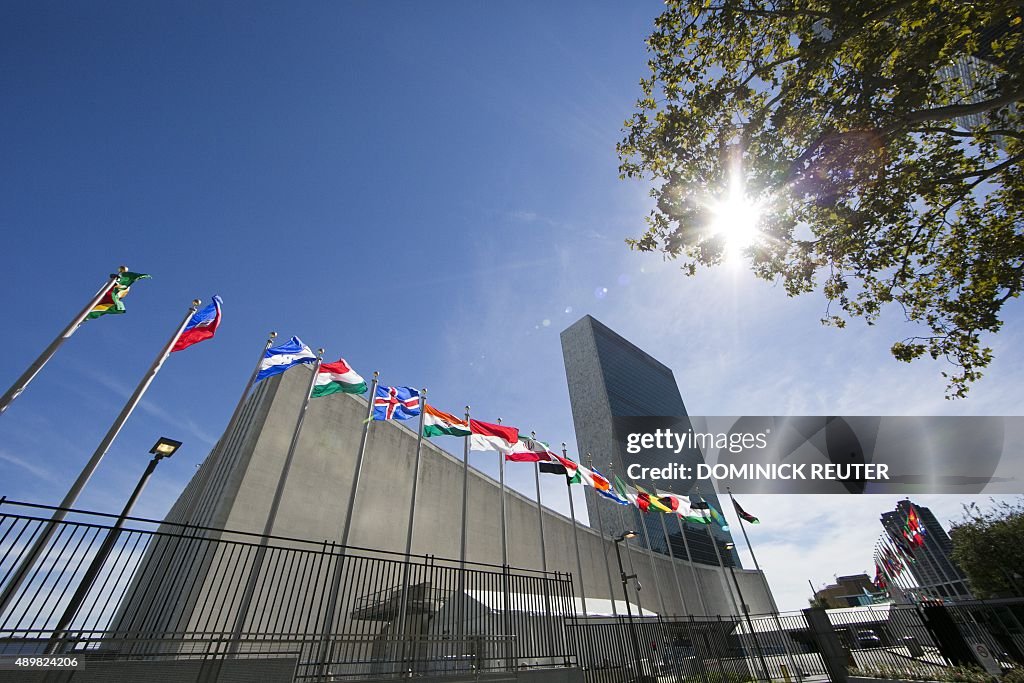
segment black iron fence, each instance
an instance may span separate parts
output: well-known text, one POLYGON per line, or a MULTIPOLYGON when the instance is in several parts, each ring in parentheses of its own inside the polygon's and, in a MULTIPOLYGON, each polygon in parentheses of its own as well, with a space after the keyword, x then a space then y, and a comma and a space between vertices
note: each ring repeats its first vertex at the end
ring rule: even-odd
POLYGON ((829 610, 828 615, 834 634, 848 653, 847 667, 851 672, 864 674, 883 673, 915 678, 940 676, 943 670, 953 666, 980 666, 971 649, 982 644, 1002 670, 1008 670, 1016 666, 1024 666, 1024 600, 1010 600, 920 604, 883 604, 851 609, 829 610))
MULTIPOLYGON (((139 659, 294 655, 299 660, 298 679, 388 678, 413 674, 520 669, 525 667, 567 666, 575 660, 566 642, 563 621, 574 613, 571 576, 567 575, 385 552, 292 538, 270 537, 132 518, 123 530, 113 530, 110 516, 71 510, 10 597, 0 616, 0 654, 74 653, 96 658, 139 659)), ((0 588, 10 588, 35 539, 47 528, 53 508, 0 501, 0 588)))
POLYGON ((1003 670, 1024 663, 1024 600, 959 603, 955 605, 877 605, 828 611, 825 618, 800 612, 744 617, 601 617, 580 615, 570 575, 395 553, 132 518, 124 529, 114 529, 112 516, 73 510, 54 527, 52 537, 22 579, 17 579, 34 542, 48 528, 53 508, 0 500, 0 656, 73 653, 87 659, 134 660, 267 658, 288 657, 298 661, 296 679, 310 682, 450 675, 542 667, 580 667, 593 683, 637 680, 643 676, 681 683, 738 683, 756 680, 798 681, 836 675, 837 666, 852 673, 935 674, 950 666, 976 663, 971 649, 982 644, 1003 670))
POLYGON ((814 637, 802 613, 758 616, 749 619, 732 617, 648 617, 629 619, 587 618, 567 624, 570 640, 589 681, 607 683, 633 679, 633 672, 667 681, 717 683, 737 683, 756 680, 794 680, 825 675, 826 671, 814 637))

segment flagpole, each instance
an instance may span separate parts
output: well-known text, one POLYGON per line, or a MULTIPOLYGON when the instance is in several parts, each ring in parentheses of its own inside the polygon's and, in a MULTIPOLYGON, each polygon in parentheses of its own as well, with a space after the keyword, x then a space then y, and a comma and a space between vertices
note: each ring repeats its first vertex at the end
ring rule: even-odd
POLYGON ((470 416, 470 405, 465 405, 465 419, 467 427, 470 433, 464 437, 464 442, 462 508, 462 521, 460 551, 460 575, 465 569, 467 540, 467 520, 468 498, 468 461, 470 446, 470 441, 472 430, 470 416))
POLYGON ((652 580, 654 581, 659 600, 662 615, 667 617, 667 610, 661 585, 659 572, 657 570, 654 558, 654 550, 650 538, 645 519, 641 516, 640 520, 646 545, 652 572, 652 580))
POLYGON ((120 266, 117 273, 111 275, 107 283, 101 287, 90 301, 71 321, 64 329, 0 398, 0 415, 2 415, 14 400, 26 389, 29 384, 55 354, 59 348, 77 329, 92 310, 114 286, 117 282, 121 274, 127 272, 127 266, 120 266))
MULTIPOLYGON (((575 513, 571 486, 568 475, 564 476, 570 510, 570 514, 573 524, 573 533, 578 576, 577 581, 579 585, 584 616, 588 615, 586 601, 586 595, 583 577, 581 556, 579 546, 578 529, 578 525, 575 513)), ((562 442, 562 449, 563 457, 567 458, 566 442, 562 442)), ((602 545, 604 540, 602 535, 602 545)))
MULTIPOLYGON (((606 570, 610 599, 614 616, 618 617, 615 594, 611 573, 610 562, 607 551, 605 547, 605 533, 604 533, 602 516, 599 508, 595 506, 599 532, 601 540, 601 551, 605 561, 606 570)), ((575 515, 573 506, 571 486, 567 476, 566 481, 567 490, 570 500, 570 510, 573 511, 575 530, 575 515)), ((578 538, 576 544, 578 568, 581 574, 580 579, 581 591, 583 586, 582 571, 582 566, 579 553, 578 538)), ((592 460, 592 456, 588 451, 587 456, 587 461, 588 467, 593 467, 592 460)), ((567 457, 566 445, 563 441, 562 446, 563 457, 567 457)))
POLYGON ((329 640, 334 624, 337 600, 339 595, 354 511, 357 490, 362 468, 369 428, 372 420, 379 376, 379 371, 374 371, 368 395, 367 417, 364 421, 346 516, 343 528, 340 547, 334 569, 324 618, 319 659, 325 675, 329 670, 328 655, 334 650, 329 640))
MULTIPOLYGON (((552 610, 549 586, 547 582, 547 563, 544 532, 542 499, 541 494, 539 471, 539 462, 536 462, 534 468, 537 499, 538 520, 542 567, 545 576, 544 587, 544 593, 547 628, 550 642, 554 642, 554 632, 552 626, 552 610)), ((531 445, 536 448, 536 433, 531 431, 531 445)))
POLYGON ((759 564, 745 528, 744 519, 738 512, 737 505, 729 487, 727 487, 727 492, 739 519, 741 530, 756 570, 760 573, 763 582, 767 593, 774 621, 782 639, 788 661, 798 681, 802 681, 802 675, 796 665, 789 646, 789 639, 783 630, 777 605, 766 577, 759 564))
POLYGON ((161 368, 191 317, 196 312, 201 301, 195 298, 186 315, 140 382, 111 427, 62 500, 46 525, 18 566, 0 595, 0 617, 5 612, 36 560, 55 532, 59 523, 63 520, 106 453, 116 437, 161 368))
MULTIPOLYGON (((501 491, 501 503, 500 507, 501 517, 502 560, 503 568, 508 566, 507 530, 506 507, 506 492, 504 470, 505 455, 502 451, 497 451, 499 462, 499 479, 501 491)), ((502 422, 502 418, 498 417, 496 422, 499 426, 502 422)))
POLYGON ((318 375, 325 349, 320 348, 314 364, 303 402, 300 408, 289 446, 266 519, 259 546, 254 556, 237 614, 229 652, 236 653, 241 645, 241 638, 260 573, 279 510, 311 396, 318 375))
MULTIPOLYGON (((703 591, 700 586, 698 579, 696 568, 691 555, 686 532, 686 528, 681 517, 677 515, 677 523, 683 539, 684 547, 690 567, 692 578, 702 609, 705 616, 710 616, 706 604, 703 591)), ((687 496, 687 501, 689 504, 689 499, 687 496)))
MULTIPOLYGON (((629 539, 625 539, 624 543, 627 553, 627 559, 630 569, 630 573, 635 575, 636 571, 632 560, 632 556, 629 539)), ((620 519, 620 523, 623 532, 628 531, 636 531, 627 527, 626 523, 624 510, 619 505, 620 519)), ((636 596, 639 616, 643 617, 643 607, 639 588, 634 587, 634 591, 636 596)), ((609 473, 614 478, 614 463, 609 461, 609 473)), ((627 609, 630 607, 627 604, 627 609)))
POLYGON ((368 401, 367 417, 364 422, 357 459, 341 541, 343 554, 349 543, 358 486, 361 476, 369 430, 372 420, 379 375, 379 371, 374 371, 368 401))
MULTIPOLYGON (((458 609, 458 628, 456 634, 460 640, 464 637, 465 623, 465 612, 466 568, 467 530, 468 498, 468 461, 472 428, 470 416, 470 405, 465 405, 465 421, 468 432, 464 438, 463 469, 460 557, 458 586, 459 590, 458 609)), ((459 642, 456 647, 461 651, 461 647, 464 643, 459 642)))
MULTIPOLYGON (((902 582, 897 578, 895 582, 901 594, 912 591, 912 587, 906 577, 902 582)), ((882 548, 891 548, 891 539, 888 538, 887 530, 876 543, 876 550, 878 550, 879 542, 882 548), (889 543, 886 542, 888 539, 889 543)), ((907 564, 900 558, 900 562, 904 564, 904 569, 907 569, 907 564)))
MULTIPOLYGON (((545 538, 544 534, 543 513, 539 472, 539 464, 534 468, 535 476, 535 481, 537 500, 538 520, 542 568, 546 574, 548 568, 547 564, 545 538)), ((535 432, 531 432, 531 439, 536 442, 536 436, 535 432)))
MULTIPOLYGON (((264 358, 278 334, 274 331, 270 331, 264 347, 261 352, 257 362, 247 382, 225 429, 223 437, 229 440, 245 405, 249 392, 254 384, 264 358)), ((186 517, 186 522, 191 523, 195 518, 191 510, 186 517)), ((227 462, 222 462, 219 471, 223 471, 227 466, 227 462)), ((228 448, 227 442, 220 445, 221 451, 228 448)), ((211 473, 207 472, 206 482, 210 480, 211 473)), ((204 501, 200 500, 197 505, 202 506, 204 501)), ((197 494, 202 495, 205 491, 200 490, 197 494)))
POLYGON ((683 611, 683 614, 688 614, 689 612, 684 594, 679 577, 673 548, 672 548, 666 524, 664 520, 664 513, 659 516, 666 544, 671 561, 673 572, 683 611))
MULTIPOLYGON (((729 596, 734 608, 737 617, 742 617, 743 615, 736 600, 736 597, 725 576, 725 566, 716 540, 710 528, 712 519, 709 523, 705 525, 705 529, 714 549, 718 564, 721 570, 720 577, 724 587, 729 596)), ((702 497, 702 502, 705 502, 702 497)))
POLYGON ((421 401, 419 426, 416 447, 412 489, 405 552, 405 563, 403 571, 403 581, 399 627, 404 636, 407 630, 408 604, 408 595, 412 562, 410 557, 414 532, 415 516, 423 439, 424 435, 424 425, 426 413, 426 400, 427 390, 424 386, 420 392, 421 401))
MULTIPOLYGON (((506 638, 511 635, 510 616, 509 610, 510 602, 509 567, 508 560, 506 516, 506 493, 504 475, 505 454, 498 450, 500 486, 501 490, 501 527, 502 549, 502 567, 503 601, 502 606, 503 612, 504 634, 506 638)), ((510 670, 512 661, 508 640, 505 640, 506 665, 510 670)), ((496 422, 499 426, 502 422, 502 418, 498 417, 496 422)))

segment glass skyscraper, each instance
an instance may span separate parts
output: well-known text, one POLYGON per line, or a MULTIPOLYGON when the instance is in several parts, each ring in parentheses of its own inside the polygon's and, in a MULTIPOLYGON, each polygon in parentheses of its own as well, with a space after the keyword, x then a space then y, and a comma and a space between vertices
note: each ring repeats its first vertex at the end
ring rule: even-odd
MULTIPOLYGON (((666 480, 655 482, 630 482, 625 474, 625 466, 632 461, 648 467, 661 467, 678 461, 691 466, 705 461, 698 447, 677 454, 672 451, 648 451, 636 456, 626 456, 625 435, 616 425, 626 418, 664 418, 658 425, 684 432, 689 425, 686 409, 671 369, 588 314, 560 334, 579 453, 586 465, 589 453, 591 465, 611 480, 617 475, 628 483, 639 484, 651 492, 654 488, 688 496, 695 502, 701 497, 721 511, 721 505, 714 490, 684 489, 681 482, 666 480)), ((652 549, 667 554, 665 535, 658 512, 644 514, 634 507, 617 506, 587 487, 585 493, 592 527, 603 527, 604 532, 614 537, 628 530, 642 531, 641 525, 645 525, 652 549)), ((685 558, 685 544, 694 562, 713 565, 719 564, 704 525, 684 524, 686 545, 674 519, 666 518, 669 539, 676 557, 685 558)), ((725 545, 732 542, 731 534, 712 523, 710 527, 725 563, 740 566, 735 549, 727 552, 725 545)))

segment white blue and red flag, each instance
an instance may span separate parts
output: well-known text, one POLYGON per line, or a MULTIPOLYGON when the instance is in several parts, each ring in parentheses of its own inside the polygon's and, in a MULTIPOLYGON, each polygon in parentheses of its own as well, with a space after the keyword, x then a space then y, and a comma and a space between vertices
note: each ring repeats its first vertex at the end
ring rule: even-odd
POLYGON ((171 351, 172 352, 180 351, 192 345, 213 337, 221 321, 221 310, 222 300, 220 296, 214 295, 210 304, 193 314, 171 351))
POLYGON ((374 420, 402 420, 420 416, 421 410, 420 391, 410 387, 378 385, 374 398, 374 407, 372 416, 374 420))

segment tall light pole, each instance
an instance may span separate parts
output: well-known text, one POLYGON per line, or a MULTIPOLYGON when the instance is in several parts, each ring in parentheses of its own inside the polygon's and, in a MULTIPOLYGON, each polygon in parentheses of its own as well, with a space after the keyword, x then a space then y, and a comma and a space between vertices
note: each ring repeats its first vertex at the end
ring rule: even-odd
POLYGON ((626 531, 614 540, 614 545, 626 607, 631 638, 634 652, 634 664, 636 668, 636 677, 638 681, 644 680, 639 642, 635 627, 628 591, 628 580, 637 578, 636 574, 627 575, 623 566, 619 544, 628 539, 635 538, 638 534, 634 531, 626 531))
POLYGON ((154 456, 150 461, 120 514, 98 550, 56 626, 46 649, 46 654, 55 654, 62 648, 62 644, 68 636, 68 628, 86 598, 115 544, 126 520, 145 486, 160 460, 171 457, 181 445, 180 441, 161 437, 149 452, 154 456))
MULTIPOLYGON (((761 665, 765 681, 771 680, 766 661, 759 642, 754 631, 752 621, 750 617, 748 605, 745 603, 739 583, 734 570, 734 565, 730 560, 729 565, 729 570, 740 601, 740 606, 746 621, 750 636, 754 643, 761 665)), ((725 549, 730 551, 734 549, 734 544, 730 542, 725 544, 725 549)))

